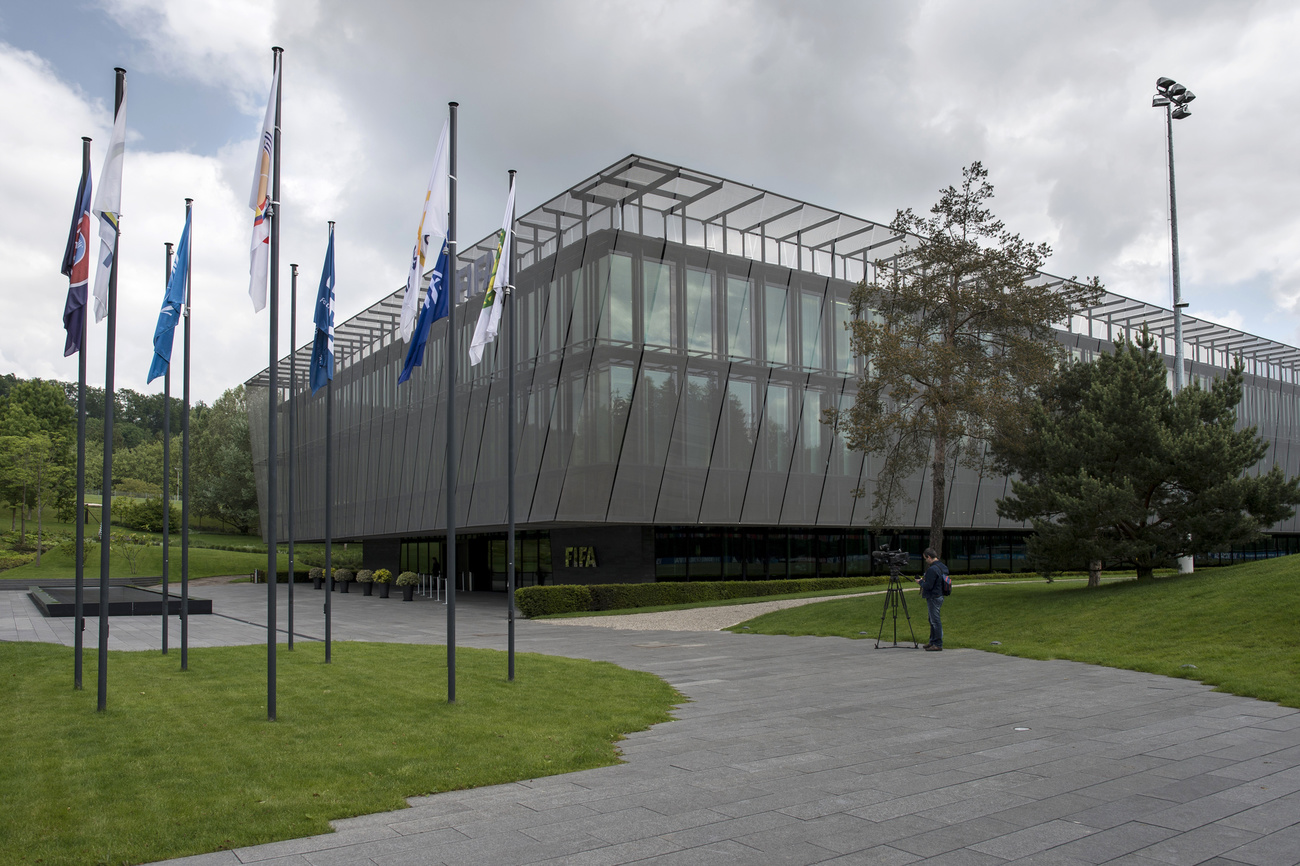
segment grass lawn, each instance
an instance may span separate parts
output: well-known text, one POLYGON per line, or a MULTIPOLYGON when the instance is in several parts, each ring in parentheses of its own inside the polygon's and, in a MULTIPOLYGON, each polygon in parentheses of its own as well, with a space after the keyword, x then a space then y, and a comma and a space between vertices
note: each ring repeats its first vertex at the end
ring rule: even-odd
POLYGON ((111 652, 108 709, 96 714, 96 653, 86 652, 85 691, 71 690, 72 650, 46 644, 0 642, 0 753, 5 757, 0 789, 0 864, 129 864, 328 832, 327 820, 399 808, 408 796, 512 781, 613 764, 622 735, 666 720, 681 696, 656 677, 603 663, 518 653, 516 682, 507 682, 505 652, 463 648, 457 653, 457 704, 447 705, 445 647, 366 643, 336 643, 331 666, 323 665, 323 644, 299 642, 294 652, 278 652, 277 723, 266 722, 265 646, 191 649, 189 673, 179 672, 177 654, 111 652))
MULTIPOLYGON (((1005 584, 976 587, 957 586, 943 606, 944 648, 965 647, 1036 659, 1062 659, 1199 680, 1226 692, 1300 707, 1300 555, 1164 578, 1140 584, 1133 581, 1110 582, 1094 590, 1075 582, 1005 584)), ((749 621, 743 633, 818 635, 876 639, 883 602, 881 595, 815 604, 771 613, 749 621)), ((925 606, 914 590, 907 597, 914 632, 923 643, 928 634, 925 606)))
MULTIPOLYGON (((264 544, 262 554, 191 547, 189 554, 189 573, 191 578, 238 574, 251 574, 255 568, 265 572, 267 565, 267 557, 264 544)), ((0 579, 36 579, 75 578, 75 543, 63 544, 43 554, 41 564, 38 568, 34 562, 0 572, 0 579)), ((110 576, 116 578, 140 576, 162 576, 162 550, 160 546, 141 547, 136 564, 136 572, 132 571, 126 555, 118 545, 113 545, 110 555, 110 576)), ((170 577, 174 582, 180 579, 181 551, 177 542, 170 550, 170 577)), ((98 580, 100 563, 98 547, 85 564, 85 577, 89 580, 98 580)), ((281 553, 278 558, 279 568, 287 568, 287 554, 281 553)))

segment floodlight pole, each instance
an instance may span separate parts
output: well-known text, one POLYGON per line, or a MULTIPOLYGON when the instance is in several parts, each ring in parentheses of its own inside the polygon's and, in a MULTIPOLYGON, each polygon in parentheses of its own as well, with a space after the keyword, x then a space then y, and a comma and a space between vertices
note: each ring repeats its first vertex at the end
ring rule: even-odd
POLYGON ((1183 389, 1185 381, 1182 311, 1187 305, 1183 302, 1181 294, 1176 205, 1175 167, 1172 128, 1172 119, 1184 119, 1190 112, 1186 104, 1195 98, 1194 94, 1171 79, 1161 78, 1157 80, 1157 94, 1153 101, 1153 107, 1163 107, 1166 113, 1167 155, 1169 179, 1169 199, 1173 316, 1175 336, 1175 360, 1173 390, 1176 395, 1183 389))

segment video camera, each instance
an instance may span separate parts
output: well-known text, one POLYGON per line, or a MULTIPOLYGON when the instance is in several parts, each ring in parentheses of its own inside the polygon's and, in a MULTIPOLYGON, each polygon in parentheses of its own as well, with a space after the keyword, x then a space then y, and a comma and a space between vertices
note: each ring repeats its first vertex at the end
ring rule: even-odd
POLYGON ((890 549, 886 543, 878 549, 870 552, 873 560, 892 569, 906 567, 910 562, 910 556, 907 551, 890 549))

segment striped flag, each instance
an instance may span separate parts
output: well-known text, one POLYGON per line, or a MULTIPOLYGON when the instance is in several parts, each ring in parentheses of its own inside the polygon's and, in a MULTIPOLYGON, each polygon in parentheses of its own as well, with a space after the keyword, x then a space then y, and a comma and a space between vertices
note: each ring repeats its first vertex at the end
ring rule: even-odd
POLYGON ((69 288, 63 315, 64 326, 67 333, 65 345, 65 357, 72 355, 80 350, 85 320, 89 274, 89 247, 91 220, 92 183, 88 161, 82 172, 61 271, 69 280, 69 288))
POLYGON ((267 221, 274 151, 275 112, 280 82, 280 66, 278 61, 274 72, 256 158, 249 204, 254 213, 253 228, 250 255, 250 275, 249 294, 256 312, 260 312, 266 305, 269 268, 270 226, 267 221))
POLYGON ((496 256, 481 310, 470 345, 469 354, 471 365, 477 365, 482 361, 487 343, 495 339, 498 332, 502 306, 502 294, 499 290, 505 287, 512 246, 512 230, 515 195, 515 182, 512 176, 502 227, 498 233, 498 244, 496 256))

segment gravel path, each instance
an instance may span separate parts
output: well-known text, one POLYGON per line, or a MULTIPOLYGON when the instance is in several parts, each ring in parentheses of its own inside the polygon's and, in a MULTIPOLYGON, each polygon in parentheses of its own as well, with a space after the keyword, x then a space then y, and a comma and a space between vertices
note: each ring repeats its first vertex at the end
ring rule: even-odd
POLYGON ((539 620, 537 622, 645 631, 658 630, 697 632, 719 631, 773 611, 814 603, 840 599, 882 594, 881 591, 812 598, 790 599, 726 606, 610 616, 573 617, 539 620))

